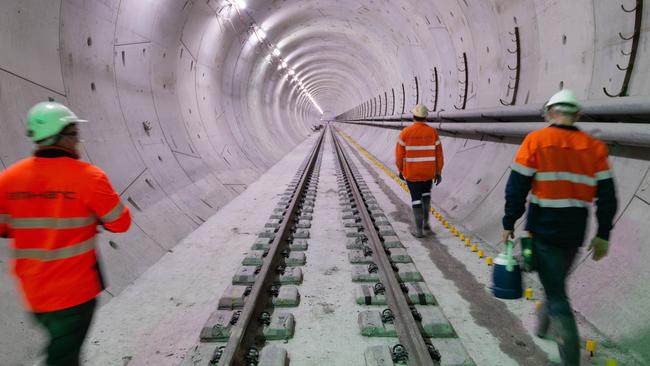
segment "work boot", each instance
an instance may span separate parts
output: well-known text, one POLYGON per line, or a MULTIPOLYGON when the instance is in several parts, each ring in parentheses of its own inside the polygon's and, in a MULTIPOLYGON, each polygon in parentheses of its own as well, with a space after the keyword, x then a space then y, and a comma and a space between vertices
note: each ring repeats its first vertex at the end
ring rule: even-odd
POLYGON ((573 315, 551 316, 552 330, 557 342, 562 366, 580 366, 580 346, 577 326, 573 315))
POLYGON ((423 232, 423 208, 421 207, 413 207, 414 221, 414 227, 411 231, 411 233, 414 237, 419 238, 420 238, 424 237, 423 232))
POLYGON ((424 233, 432 233, 432 232, 429 221, 429 215, 431 206, 430 205, 430 197, 428 196, 424 196, 422 197, 423 207, 423 229, 424 233))

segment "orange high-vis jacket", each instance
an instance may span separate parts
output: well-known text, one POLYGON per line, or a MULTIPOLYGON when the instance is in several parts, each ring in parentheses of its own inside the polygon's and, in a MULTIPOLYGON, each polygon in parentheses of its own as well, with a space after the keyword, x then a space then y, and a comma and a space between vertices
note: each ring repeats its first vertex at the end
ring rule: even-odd
POLYGON ((559 128, 545 128, 529 134, 523 142, 515 158, 512 169, 525 176, 533 177, 531 192, 531 202, 543 207, 553 208, 582 207, 586 208, 590 207, 595 196, 598 181, 613 178, 607 159, 608 154, 606 145, 598 140, 581 131, 569 131, 559 128))
POLYGON ((87 302, 98 295, 103 286, 97 264, 95 249, 96 225, 101 224, 111 232, 125 232, 131 224, 130 210, 120 202, 119 196, 113 189, 105 173, 93 165, 75 159, 73 154, 59 151, 55 148, 48 148, 49 152, 55 151, 53 157, 32 157, 20 161, 0 173, 0 236, 12 238, 13 271, 18 278, 27 307, 34 312, 50 312, 75 306, 87 302))
POLYGON ((437 131, 433 128, 422 122, 416 122, 401 131, 396 147, 396 164, 399 171, 407 181, 415 182, 432 180, 437 175, 441 175, 444 162, 442 147, 437 131))

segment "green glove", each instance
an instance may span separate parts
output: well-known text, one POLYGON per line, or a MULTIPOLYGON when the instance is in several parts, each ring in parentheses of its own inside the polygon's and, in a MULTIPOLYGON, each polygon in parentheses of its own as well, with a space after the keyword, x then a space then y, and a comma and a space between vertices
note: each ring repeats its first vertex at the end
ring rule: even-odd
POLYGON ((608 253, 609 243, 608 241, 598 237, 594 237, 590 244, 588 248, 589 252, 593 250, 593 257, 592 255, 593 260, 597 261, 605 257, 608 253))

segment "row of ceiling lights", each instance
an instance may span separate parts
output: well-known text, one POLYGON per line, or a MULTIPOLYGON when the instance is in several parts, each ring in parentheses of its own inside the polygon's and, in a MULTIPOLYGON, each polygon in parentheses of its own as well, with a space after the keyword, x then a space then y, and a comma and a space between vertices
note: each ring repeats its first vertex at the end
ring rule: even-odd
MULTIPOLYGON (((292 68, 288 66, 287 62, 280 57, 281 53, 280 49, 268 42, 264 42, 267 37, 267 32, 253 21, 252 27, 252 31, 255 39, 261 43, 265 44, 269 50, 269 55, 267 56, 267 60, 271 65, 276 57, 278 61, 278 71, 286 70, 285 79, 290 78, 290 81, 297 83, 301 91, 312 103, 319 112, 323 115, 323 111, 322 109, 305 86, 300 78, 295 75, 296 71, 292 68)), ((246 4, 244 0, 228 0, 228 2, 238 10, 242 10, 246 8, 246 4)))

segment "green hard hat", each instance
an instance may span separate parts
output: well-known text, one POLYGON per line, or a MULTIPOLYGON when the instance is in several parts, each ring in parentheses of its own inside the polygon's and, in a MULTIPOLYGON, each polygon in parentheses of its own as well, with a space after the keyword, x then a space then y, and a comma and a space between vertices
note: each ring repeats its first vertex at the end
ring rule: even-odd
POLYGON ((58 135, 64 128, 70 124, 75 123, 88 122, 85 120, 79 119, 68 107, 56 102, 42 102, 33 106, 29 111, 27 117, 27 135, 35 142, 40 141, 58 135))
POLYGON ((544 109, 547 111, 552 107, 554 107, 562 112, 575 113, 579 112, 582 108, 582 107, 575 93, 567 89, 563 89, 552 96, 546 104, 544 109))

